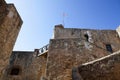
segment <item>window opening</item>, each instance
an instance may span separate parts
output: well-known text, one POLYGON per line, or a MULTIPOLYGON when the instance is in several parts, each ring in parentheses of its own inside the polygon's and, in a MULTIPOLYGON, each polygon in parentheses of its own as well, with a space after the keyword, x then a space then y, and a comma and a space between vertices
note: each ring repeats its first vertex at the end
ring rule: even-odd
POLYGON ((84 36, 86 39, 86 41, 89 41, 89 37, 88 34, 85 34, 84 36))
POLYGON ((10 75, 19 75, 20 71, 20 69, 18 68, 12 68, 11 73, 10 71, 10 75))
POLYGON ((110 44, 106 44, 106 47, 107 51, 111 52, 112 54, 113 52, 112 48, 110 44))

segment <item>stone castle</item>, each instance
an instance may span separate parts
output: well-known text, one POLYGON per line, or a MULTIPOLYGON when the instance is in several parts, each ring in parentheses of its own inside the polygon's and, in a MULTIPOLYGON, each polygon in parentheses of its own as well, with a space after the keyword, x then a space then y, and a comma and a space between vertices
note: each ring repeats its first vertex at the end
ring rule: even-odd
POLYGON ((12 51, 17 37, 22 24, 23 23, 18 13, 13 4, 7 4, 4 0, 0 0, 0 58, 0 80, 120 80, 120 51, 120 27, 119 27, 115 30, 100 30, 84 29, 68 28, 64 28, 64 26, 60 25, 56 25, 54 31, 54 38, 49 40, 49 44, 39 49, 35 49, 34 51, 12 51))

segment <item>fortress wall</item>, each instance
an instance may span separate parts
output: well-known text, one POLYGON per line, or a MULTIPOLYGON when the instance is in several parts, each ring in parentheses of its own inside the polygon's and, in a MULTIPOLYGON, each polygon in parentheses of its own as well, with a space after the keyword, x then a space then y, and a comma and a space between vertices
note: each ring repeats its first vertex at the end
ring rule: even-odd
MULTIPOLYGON (((9 58, 13 49, 14 45, 20 29, 22 24, 22 21, 13 4, 8 4, 6 7, 8 11, 7 15, 5 16, 4 17, 0 22, 2 21, 2 24, 0 24, 0 65, 1 63, 0 68, 0 72, 1 70, 0 75, 3 74, 5 69, 8 64, 9 58)), ((3 14, 5 13, 0 13, 3 14)))
MULTIPOLYGON (((82 41, 78 38, 74 39, 58 39, 52 40, 50 41, 50 45, 48 54, 47 67, 47 74, 48 80, 55 80, 53 79, 60 80, 71 80, 72 70, 72 68, 80 64, 85 63, 89 61, 91 61, 104 56, 105 56, 110 54, 112 54, 107 51, 106 52, 106 48, 102 46, 102 49, 101 47, 97 47, 94 45, 90 45, 86 47, 86 42, 84 41, 82 41), (93 47, 90 47, 91 46, 93 47)), ((99 42, 100 44, 101 44, 101 42, 99 42)), ((100 45, 98 45, 100 46, 102 45, 100 45)))
POLYGON ((2 24, 4 20, 4 17, 8 14, 7 5, 5 1, 6 0, 0 0, 0 24, 2 24))
POLYGON ((52 39, 50 40, 50 44, 48 53, 47 68, 47 74, 48 80, 72 80, 72 68, 83 63, 85 63, 105 56, 111 54, 116 51, 120 49, 120 40, 116 31, 112 30, 101 30, 77 29, 67 29, 62 27, 58 28, 56 26, 55 30, 55 34, 54 39, 52 39), (86 34, 88 35, 88 39, 86 39, 86 34), (111 47, 112 51, 109 51, 109 50, 111 47), (73 34, 73 35, 71 34, 72 32, 73 34))
POLYGON ((69 28, 65 28, 61 25, 56 25, 54 31, 54 39, 63 39, 76 38, 80 38, 82 40, 86 40, 86 36, 85 35, 89 36, 88 37, 88 42, 91 43, 95 44, 99 46, 100 45, 101 46, 102 45, 103 46, 107 44, 110 44, 112 47, 114 53, 115 51, 119 50, 119 46, 120 40, 118 33, 117 34, 116 30, 97 30, 87 29, 83 29, 69 28), (102 44, 99 43, 100 41, 101 43, 102 44))
POLYGON ((75 73, 76 75, 75 68, 73 71, 74 74, 73 75, 73 80, 78 80, 79 77, 80 79, 81 80, 119 80, 120 76, 120 69, 119 71, 120 67, 120 51, 117 52, 111 55, 109 55, 94 61, 80 65, 77 69, 78 69, 78 73, 76 74, 80 74, 78 76, 74 75, 75 73))
POLYGON ((37 55, 36 57, 36 53, 31 51, 13 51, 10 58, 10 63, 8 67, 5 72, 4 76, 2 80, 40 80, 45 78, 46 63, 47 59, 47 53, 45 56, 45 54, 38 57, 37 55), (16 68, 18 69, 16 72, 16 68))

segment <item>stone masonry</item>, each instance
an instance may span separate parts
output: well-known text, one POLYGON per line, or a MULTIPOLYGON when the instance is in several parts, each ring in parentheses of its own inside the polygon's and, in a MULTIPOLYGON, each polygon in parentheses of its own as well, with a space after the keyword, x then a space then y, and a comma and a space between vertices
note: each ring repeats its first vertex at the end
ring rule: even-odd
POLYGON ((120 40, 116 31, 114 30, 98 30, 80 29, 63 28, 62 24, 57 26, 55 26, 54 37, 55 38, 50 40, 50 44, 48 54, 47 69, 47 73, 46 73, 48 80, 72 80, 72 76, 71 78, 72 72, 72 68, 84 63, 95 60, 96 59, 112 54, 114 52, 119 50, 120 48, 120 40))
MULTIPOLYGON (((90 78, 84 78, 85 75, 90 74, 89 70, 90 70, 94 69, 93 73, 94 76, 96 74, 94 73, 95 71, 98 72, 98 74, 100 74, 99 71, 103 69, 104 71, 104 67, 101 68, 100 65, 105 64, 103 65, 109 67, 113 65, 113 64, 110 63, 109 65, 105 63, 104 62, 104 60, 99 63, 100 64, 96 63, 94 67, 98 67, 98 71, 92 66, 88 67, 86 67, 90 65, 85 65, 85 69, 88 70, 88 72, 83 72, 85 71, 81 69, 84 67, 79 67, 79 65, 93 61, 97 59, 102 58, 105 56, 111 55, 115 52, 119 50, 120 46, 120 40, 118 35, 116 31, 114 30, 99 30, 81 29, 77 29, 65 28, 61 25, 56 25, 54 31, 54 39, 51 39, 49 45, 49 49, 46 51, 44 51, 46 47, 39 49, 35 49, 35 51, 34 52, 22 51, 13 51, 10 58, 10 62, 8 67, 5 71, 4 78, 2 79, 7 80, 52 80, 90 80, 88 79, 90 78), (100 66, 100 70, 99 69, 100 66)), ((107 79, 109 80, 109 77, 108 77, 104 79, 102 77, 100 78, 90 79, 91 80, 103 80, 107 79)), ((116 74, 119 75, 119 72, 115 72, 114 75, 116 74)), ((115 57, 114 62, 116 61, 117 63, 117 59, 115 57)), ((119 80, 116 75, 116 80, 119 80)), ((108 58, 109 61, 110 60, 112 58, 108 58)), ((119 67, 116 68, 119 69, 119 67)))
POLYGON ((72 73, 73 77, 73 80, 119 80, 120 78, 120 51, 118 51, 112 54, 96 60, 86 63, 83 64, 79 66, 75 69, 74 67, 73 69, 73 75, 72 73), (76 75, 77 74, 79 75, 76 75))
POLYGON ((7 4, 4 0, 0 0, 0 77, 4 72, 4 71, 7 66, 9 62, 9 58, 10 56, 14 45, 18 34, 22 24, 22 21, 16 9, 13 4, 7 4))
POLYGON ((13 51, 10 58, 10 64, 6 70, 5 71, 4 75, 3 80, 41 80, 45 78, 46 63, 47 59, 47 54, 44 54, 40 56, 36 56, 36 52, 30 51, 13 51))
POLYGON ((56 25, 54 31, 54 38, 50 40, 49 45, 45 46, 44 47, 39 49, 35 49, 35 51, 12 51, 13 48, 18 34, 22 24, 23 23, 16 9, 13 4, 7 4, 4 0, 0 0, 0 80, 119 80, 120 74, 120 58, 119 60, 120 52, 120 27, 119 27, 115 30, 102 30, 86 29, 68 28, 64 28, 64 26, 60 25, 56 25))

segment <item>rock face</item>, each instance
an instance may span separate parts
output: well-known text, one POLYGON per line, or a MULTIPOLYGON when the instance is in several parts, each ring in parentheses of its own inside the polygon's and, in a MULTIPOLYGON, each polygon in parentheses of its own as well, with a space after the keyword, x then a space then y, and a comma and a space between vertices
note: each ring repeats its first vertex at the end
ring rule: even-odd
POLYGON ((4 72, 4 71, 7 66, 9 62, 9 58, 10 56, 14 45, 18 34, 22 24, 22 21, 13 4, 5 4, 7 3, 3 0, 0 0, 0 78, 1 76, 4 72))
POLYGON ((74 75, 73 77, 74 79, 72 80, 78 80, 77 78, 79 78, 80 75, 81 77, 79 80, 119 80, 120 78, 120 69, 119 71, 120 67, 120 51, 116 52, 112 54, 107 56, 91 62, 80 65, 79 67, 73 70, 75 73, 72 74, 74 75), (73 74, 79 74, 78 75, 76 78, 76 75, 73 74), (75 71, 75 70, 79 70, 76 72, 75 71))

